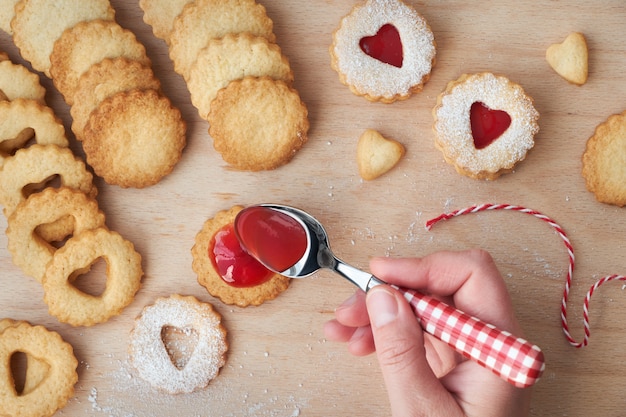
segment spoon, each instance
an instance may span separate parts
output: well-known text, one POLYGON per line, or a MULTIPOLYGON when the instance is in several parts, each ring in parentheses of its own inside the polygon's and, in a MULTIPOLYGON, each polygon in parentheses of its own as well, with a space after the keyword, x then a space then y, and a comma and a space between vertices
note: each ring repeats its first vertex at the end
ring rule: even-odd
MULTIPOLYGON (((304 278, 323 268, 332 270, 366 292, 375 286, 387 283, 372 275, 347 264, 336 257, 329 246, 327 233, 319 221, 304 211, 284 205, 262 204, 243 209, 237 216, 234 223, 235 234, 246 251, 270 270, 291 278, 304 278)), ((521 388, 530 386, 537 382, 545 369, 544 356, 539 347, 471 316, 434 298, 414 290, 394 287, 403 293, 426 332, 438 338, 466 357, 477 362, 511 384, 521 388)))

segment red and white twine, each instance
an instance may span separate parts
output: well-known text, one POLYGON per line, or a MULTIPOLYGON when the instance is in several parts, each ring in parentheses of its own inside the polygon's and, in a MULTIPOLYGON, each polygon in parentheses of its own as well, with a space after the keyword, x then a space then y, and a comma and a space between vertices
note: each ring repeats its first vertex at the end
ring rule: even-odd
POLYGON ((426 222, 426 229, 430 230, 434 225, 443 220, 446 220, 466 214, 492 210, 507 210, 521 212, 535 217, 549 224, 557 233, 561 238, 567 250, 569 259, 569 263, 561 305, 561 323, 563 331, 569 343, 576 348, 585 347, 589 342, 590 333, 589 316, 589 305, 591 297, 596 290, 598 288, 606 282, 618 280, 626 281, 626 276, 616 274, 603 277, 594 283, 586 294, 583 305, 583 315, 584 337, 582 342, 576 342, 570 333, 567 318, 567 304, 571 286, 575 263, 574 250, 572 245, 565 231, 562 227, 549 217, 537 211, 520 206, 501 204, 482 204, 443 214, 426 222))

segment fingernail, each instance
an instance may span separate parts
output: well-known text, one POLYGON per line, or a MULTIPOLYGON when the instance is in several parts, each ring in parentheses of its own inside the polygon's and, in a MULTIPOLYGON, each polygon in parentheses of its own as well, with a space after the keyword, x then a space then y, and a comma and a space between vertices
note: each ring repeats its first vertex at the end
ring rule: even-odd
POLYGON ((367 299, 367 305, 372 325, 379 328, 384 326, 395 320, 398 314, 398 305, 395 296, 386 289, 382 288, 376 288, 371 291, 367 299))

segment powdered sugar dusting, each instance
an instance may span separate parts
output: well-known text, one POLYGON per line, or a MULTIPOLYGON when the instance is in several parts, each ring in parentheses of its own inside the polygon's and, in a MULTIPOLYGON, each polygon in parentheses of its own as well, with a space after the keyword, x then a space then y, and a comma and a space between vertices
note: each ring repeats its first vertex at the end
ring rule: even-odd
POLYGON ((442 93, 439 99, 439 104, 434 110, 437 146, 444 152, 447 160, 465 170, 477 175, 483 172, 495 173, 502 169, 510 169, 518 162, 524 159, 526 154, 534 145, 534 135, 540 130, 536 120, 540 117, 529 98, 520 86, 510 81, 505 77, 487 73, 481 73, 462 77, 442 93), (511 125, 498 139, 484 149, 475 149, 470 122, 470 108, 474 102, 483 102, 488 108, 506 111, 511 118, 511 125))
POLYGON ((131 334, 129 350, 131 363, 136 369, 140 377, 155 386, 171 393, 188 393, 205 386, 218 374, 220 367, 225 364, 224 354, 227 350, 226 333, 220 324, 221 316, 213 310, 210 304, 198 302, 194 297, 173 296, 159 299, 153 305, 146 307, 137 321, 131 334), (171 326, 181 329, 193 329, 198 335, 197 343, 185 366, 180 369, 172 361, 163 342, 161 333, 164 326, 171 326))
POLYGON ((376 97, 381 96, 388 98, 398 95, 408 95, 411 89, 422 84, 431 71, 436 51, 433 34, 424 18, 414 9, 398 0, 370 0, 361 6, 356 6, 350 14, 343 18, 334 36, 332 51, 336 60, 336 68, 345 81, 360 93, 376 97), (381 62, 369 56, 362 51, 359 44, 361 38, 375 34, 379 28, 388 23, 392 24, 399 32, 403 48, 403 64, 401 68, 381 62))

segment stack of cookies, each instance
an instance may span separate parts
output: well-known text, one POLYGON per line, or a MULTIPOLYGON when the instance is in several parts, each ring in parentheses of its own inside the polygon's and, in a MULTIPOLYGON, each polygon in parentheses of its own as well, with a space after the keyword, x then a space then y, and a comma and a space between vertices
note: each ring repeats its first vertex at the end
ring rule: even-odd
POLYGON ((105 218, 95 199, 98 191, 93 182, 93 177, 84 164, 69 148, 65 130, 61 122, 44 102, 45 90, 39 83, 39 78, 24 67, 13 63, 0 53, 0 100, 0 203, 7 218, 7 246, 16 265, 43 285, 45 295, 44 300, 48 305, 50 314, 62 321, 74 325, 91 325, 102 322, 117 314, 130 303, 139 287, 142 274, 141 257, 134 249, 133 244, 105 226, 105 218), (101 296, 88 295, 72 285, 77 276, 88 270, 101 256, 107 262, 107 288, 101 296))
POLYGON ((191 98, 201 117, 210 123, 209 132, 214 141, 214 147, 231 166, 237 169, 254 171, 273 169, 288 162, 306 141, 309 126, 307 109, 292 86, 293 76, 289 63, 276 43, 272 20, 267 16, 265 8, 253 0, 202 0, 188 1, 140 0, 145 22, 152 26, 154 34, 166 41, 176 71, 184 77, 191 94, 191 98))
POLYGON ((134 34, 118 25, 114 19, 114 11, 108 0, 61 1, 33 0, 6 1, 0 11, 0 26, 11 34, 22 55, 34 68, 50 77, 69 105, 74 119, 72 129, 83 145, 87 161, 106 182, 124 187, 142 188, 156 183, 171 171, 180 158, 186 142, 186 127, 179 112, 160 92, 160 84, 152 72, 151 63, 142 44, 138 42, 134 34))

